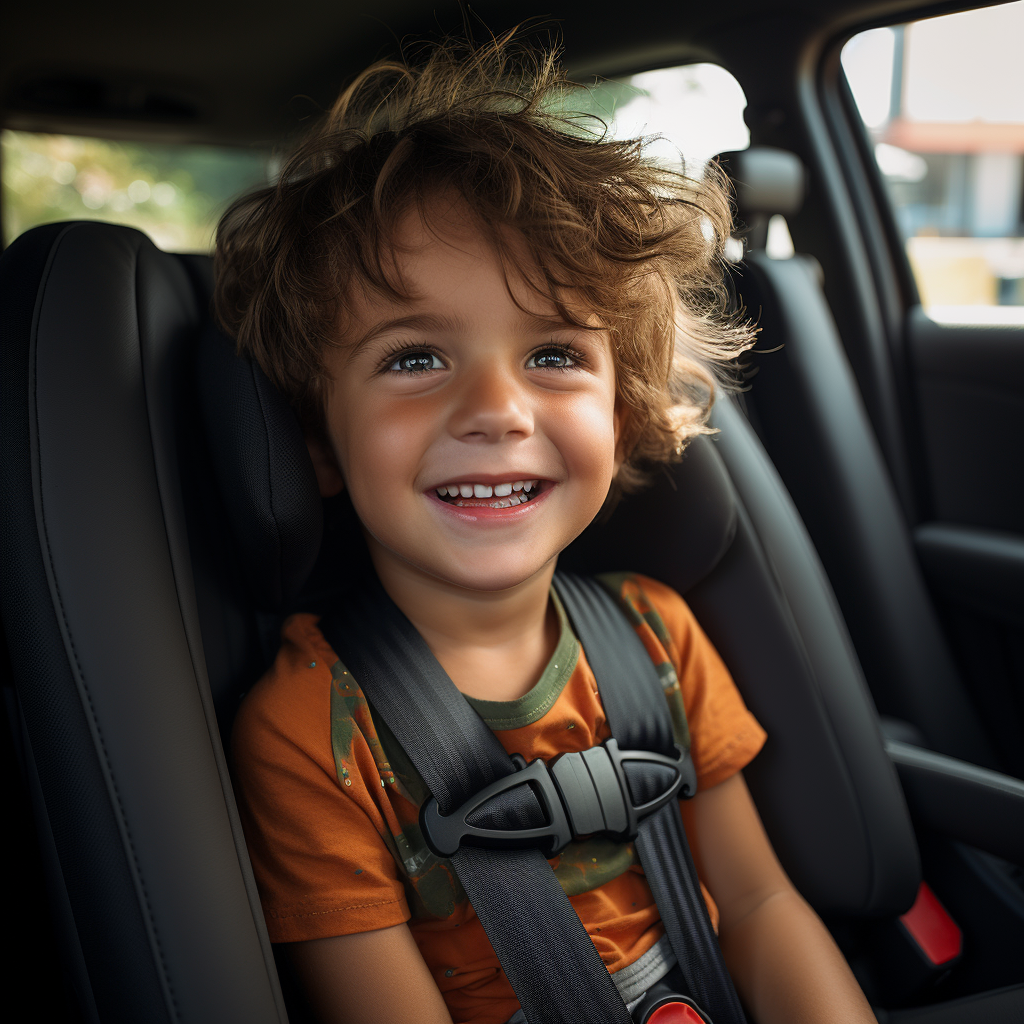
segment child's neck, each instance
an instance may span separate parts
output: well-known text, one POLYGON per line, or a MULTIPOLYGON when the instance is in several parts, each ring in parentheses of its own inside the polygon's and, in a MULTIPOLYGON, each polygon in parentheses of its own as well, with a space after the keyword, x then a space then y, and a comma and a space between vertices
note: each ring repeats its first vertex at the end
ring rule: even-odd
POLYGON ((511 701, 527 693, 539 679, 558 643, 560 628, 558 616, 549 599, 554 564, 514 588, 498 592, 479 592, 457 587, 392 560, 373 557, 374 564, 385 590, 416 628, 460 691, 475 698, 496 701, 511 701))

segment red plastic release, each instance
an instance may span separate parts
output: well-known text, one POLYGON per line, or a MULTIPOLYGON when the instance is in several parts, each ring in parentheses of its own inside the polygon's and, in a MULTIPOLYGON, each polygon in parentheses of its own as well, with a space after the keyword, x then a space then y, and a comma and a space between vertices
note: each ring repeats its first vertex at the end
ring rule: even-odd
POLYGON ((647 1019, 646 1024, 704 1024, 703 1018, 692 1007, 685 1003, 676 1002, 665 1004, 657 1008, 647 1019))
POLYGON ((922 882, 914 904, 909 911, 900 917, 900 921, 931 963, 937 966, 947 963, 959 956, 962 948, 962 932, 926 883, 922 882))

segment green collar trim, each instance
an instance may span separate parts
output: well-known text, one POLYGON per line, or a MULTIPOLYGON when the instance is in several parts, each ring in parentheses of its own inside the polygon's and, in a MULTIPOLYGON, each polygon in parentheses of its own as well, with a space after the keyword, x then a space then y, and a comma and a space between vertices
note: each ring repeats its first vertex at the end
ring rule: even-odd
POLYGON ((560 638, 552 656, 534 687, 521 697, 511 701, 490 701, 466 696, 467 700, 492 730, 505 730, 521 728, 536 722, 548 711, 558 698, 575 669, 579 656, 580 646, 570 626, 566 612, 553 587, 550 594, 560 621, 560 638))

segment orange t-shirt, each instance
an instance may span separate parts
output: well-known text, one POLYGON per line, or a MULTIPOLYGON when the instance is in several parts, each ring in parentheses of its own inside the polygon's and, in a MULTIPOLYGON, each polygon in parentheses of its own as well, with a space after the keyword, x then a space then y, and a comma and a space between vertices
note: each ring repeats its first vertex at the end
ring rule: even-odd
MULTIPOLYGON (((272 942, 289 942, 368 931, 407 922, 456 1024, 504 1024, 519 1004, 449 862, 428 850, 418 827, 419 806, 430 794, 383 722, 375 721, 359 687, 323 638, 314 615, 300 614, 287 619, 275 664, 245 698, 233 734, 235 771, 245 832, 272 942)), ((679 741, 689 743, 700 789, 717 785, 745 766, 761 748, 766 735, 746 708, 721 660, 679 594, 645 577, 620 575, 613 580, 621 602, 659 671, 679 741)), ((648 952, 664 931, 632 844, 594 837, 571 844, 549 862, 612 974, 648 952)), ((509 753, 519 753, 529 761, 596 746, 610 735, 593 674, 556 598, 562 625, 561 639, 539 682, 524 696, 509 703, 469 699, 509 753)), ((713 923, 718 912, 705 890, 713 923)))

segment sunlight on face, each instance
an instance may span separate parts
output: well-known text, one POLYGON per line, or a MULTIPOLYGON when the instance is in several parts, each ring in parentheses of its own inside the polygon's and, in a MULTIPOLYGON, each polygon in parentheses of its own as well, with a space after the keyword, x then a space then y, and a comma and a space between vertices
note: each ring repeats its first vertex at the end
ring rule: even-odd
POLYGON ((551 568, 556 555, 589 524, 602 505, 618 464, 615 374, 608 332, 578 328, 558 320, 554 305, 520 282, 511 282, 522 308, 510 296, 498 257, 464 206, 431 215, 430 229, 414 211, 400 223, 398 265, 412 299, 403 302, 364 291, 355 295, 346 310, 345 344, 330 355, 331 388, 326 417, 332 460, 341 474, 332 488, 329 472, 320 471, 322 488, 328 492, 344 483, 364 527, 378 573, 413 572, 454 587, 477 591, 500 591, 520 584, 551 568))

